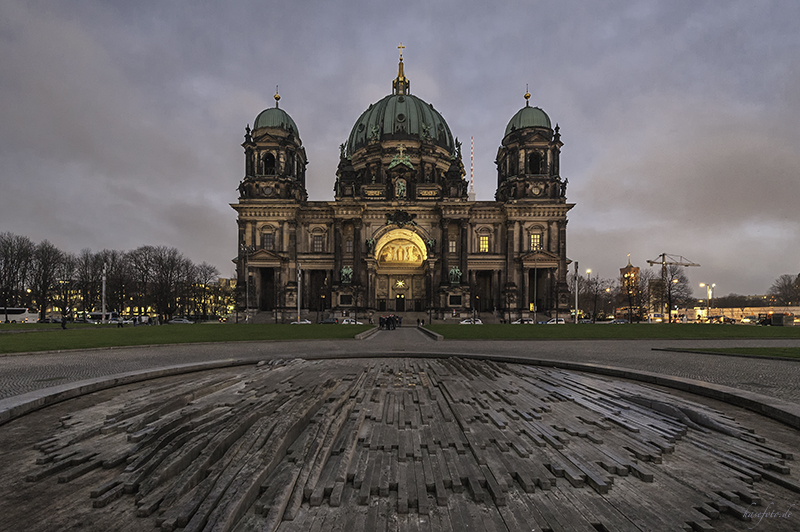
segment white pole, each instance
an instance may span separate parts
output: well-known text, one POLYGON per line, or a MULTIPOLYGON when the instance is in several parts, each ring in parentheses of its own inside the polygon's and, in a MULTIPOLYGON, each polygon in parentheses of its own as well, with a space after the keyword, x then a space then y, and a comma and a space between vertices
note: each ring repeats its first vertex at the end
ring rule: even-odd
POLYGON ((579 264, 577 260, 575 263, 575 324, 579 323, 578 322, 578 286, 579 268, 579 264))
POLYGON ((302 272, 300 262, 297 265, 297 297, 296 295, 297 303, 297 321, 300 322, 301 304, 301 288, 302 272))
POLYGON ((106 323, 106 282, 107 276, 106 278, 107 270, 106 265, 104 265, 102 279, 102 309, 101 322, 106 323))

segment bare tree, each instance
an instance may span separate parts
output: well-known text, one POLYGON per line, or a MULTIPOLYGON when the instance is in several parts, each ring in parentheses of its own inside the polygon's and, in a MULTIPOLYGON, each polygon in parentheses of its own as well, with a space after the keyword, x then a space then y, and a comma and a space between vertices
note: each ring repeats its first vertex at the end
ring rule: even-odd
MULTIPOLYGON (((23 297, 26 278, 29 271, 35 245, 29 238, 6 232, 0 234, 0 290, 4 309, 10 306, 20 306, 23 297)), ((4 312, 4 321, 8 321, 8 314, 4 312)))
POLYGON ((48 306, 57 287, 59 263, 63 260, 63 253, 46 239, 36 246, 34 251, 31 272, 31 282, 32 292, 39 309, 39 319, 44 320, 48 306))
POLYGON ((98 252, 103 265, 106 269, 106 286, 107 302, 110 309, 118 311, 120 313, 124 312, 125 308, 128 303, 132 289, 133 282, 132 269, 126 253, 115 250, 106 250, 98 252))
POLYGON ((77 258, 74 254, 68 253, 62 253, 62 258, 58 265, 56 273, 57 284, 57 288, 56 292, 60 303, 62 316, 68 315, 74 306, 76 298, 75 284, 74 280, 77 269, 77 258))
POLYGON ((672 322, 671 313, 673 306, 684 306, 693 299, 692 289, 691 289, 683 267, 678 265, 671 264, 666 267, 666 276, 667 274, 665 289, 666 293, 668 310, 667 315, 669 322, 672 322))
POLYGON ((768 292, 768 294, 777 305, 791 305, 800 301, 800 275, 783 274, 774 281, 768 292))
POLYGON ((77 258, 76 279, 76 286, 80 295, 80 299, 82 304, 82 310, 89 312, 93 311, 98 306, 101 296, 101 285, 103 269, 103 258, 101 254, 93 252, 87 248, 81 251, 77 258))
POLYGON ((216 267, 204 262, 196 267, 197 282, 199 290, 198 291, 198 295, 201 302, 202 315, 206 320, 208 316, 208 309, 209 291, 213 283, 219 278, 220 272, 216 267))
POLYGON ((151 295, 151 286, 154 276, 154 264, 155 248, 152 246, 142 246, 127 253, 127 260, 130 267, 134 285, 133 291, 133 295, 139 315, 153 303, 151 295))
POLYGON ((153 281, 152 281, 154 300, 157 312, 165 320, 170 318, 177 308, 177 299, 179 287, 185 276, 187 259, 175 248, 160 246, 153 249, 153 281))

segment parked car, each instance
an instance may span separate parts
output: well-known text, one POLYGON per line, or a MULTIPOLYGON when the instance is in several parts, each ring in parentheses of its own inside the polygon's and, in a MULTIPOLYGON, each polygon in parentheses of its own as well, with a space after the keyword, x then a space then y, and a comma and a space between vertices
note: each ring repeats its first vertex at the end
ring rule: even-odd
POLYGON ((338 324, 338 319, 332 318, 327 318, 323 320, 317 323, 321 324, 338 324))
POLYGON ((303 320, 295 321, 291 322, 291 324, 312 324, 310 323, 312 322, 307 319, 301 319, 303 320))
POLYGON ((513 324, 533 324, 535 323, 533 319, 529 318, 520 318, 510 323, 513 324))
POLYGON ((607 323, 614 324, 626 324, 630 322, 628 321, 630 320, 617 318, 618 319, 614 319, 607 323))
POLYGON ((469 319, 465 319, 460 322, 461 325, 468 324, 482 325, 482 323, 481 319, 477 319, 467 318, 469 319))
POLYGON ((564 318, 552 318, 545 323, 547 324, 565 324, 566 322, 564 318))
POLYGON ((341 324, 346 325, 363 325, 363 323, 352 318, 346 318, 342 320, 341 324))
POLYGON ((758 317, 754 315, 749 315, 751 316, 746 316, 741 319, 741 323, 748 324, 756 324, 758 321, 758 317))
POLYGON ((180 317, 176 317, 178 318, 172 318, 174 319, 168 321, 169 324, 193 324, 194 322, 186 318, 180 317))
POLYGON ((708 316, 708 323, 725 324, 735 324, 735 319, 725 316, 715 315, 717 316, 708 316))

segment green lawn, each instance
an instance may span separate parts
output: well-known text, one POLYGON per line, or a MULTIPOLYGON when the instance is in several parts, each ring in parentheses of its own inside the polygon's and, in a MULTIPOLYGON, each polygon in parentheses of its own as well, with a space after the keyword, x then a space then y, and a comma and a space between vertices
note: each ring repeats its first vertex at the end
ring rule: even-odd
MULTIPOLYGON (((80 327, 72 324, 65 330, 60 330, 60 325, 41 331, 47 324, 27 326, 30 332, 18 332, 0 333, 0 353, 96 348, 101 347, 208 342, 325 339, 352 338, 357 334, 369 329, 370 325, 324 325, 314 324, 304 325, 260 324, 207 324, 144 326, 134 327, 129 325, 122 328, 114 326, 96 326, 80 327)), ((8 330, 4 324, 0 330, 8 330)), ((24 330, 17 327, 13 330, 24 330)))
POLYGON ((692 339, 715 338, 800 338, 800 327, 765 327, 741 325, 695 324, 617 324, 513 325, 501 324, 467 325, 450 324, 444 325, 429 325, 428 329, 440 334, 446 339, 692 339))

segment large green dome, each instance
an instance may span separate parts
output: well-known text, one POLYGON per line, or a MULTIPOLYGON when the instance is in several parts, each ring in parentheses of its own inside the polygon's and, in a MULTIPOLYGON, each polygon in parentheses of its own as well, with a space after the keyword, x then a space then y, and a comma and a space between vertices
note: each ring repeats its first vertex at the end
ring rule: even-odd
POLYGON ((550 120, 547 114, 539 107, 530 107, 526 100, 526 106, 521 109, 512 117, 507 126, 505 132, 505 136, 518 129, 533 127, 552 129, 550 120))
POLYGON ((263 127, 281 128, 299 137, 298 129, 292 118, 283 110, 279 108, 276 103, 276 107, 267 109, 261 112, 256 118, 254 124, 254 129, 265 128, 263 127))
POLYGON ((369 107, 359 118, 352 129, 348 141, 348 152, 353 153, 373 140, 378 141, 386 140, 415 138, 421 141, 435 144, 450 151, 454 150, 454 140, 448 125, 439 112, 430 104, 410 94, 393 94, 385 97, 369 107))

